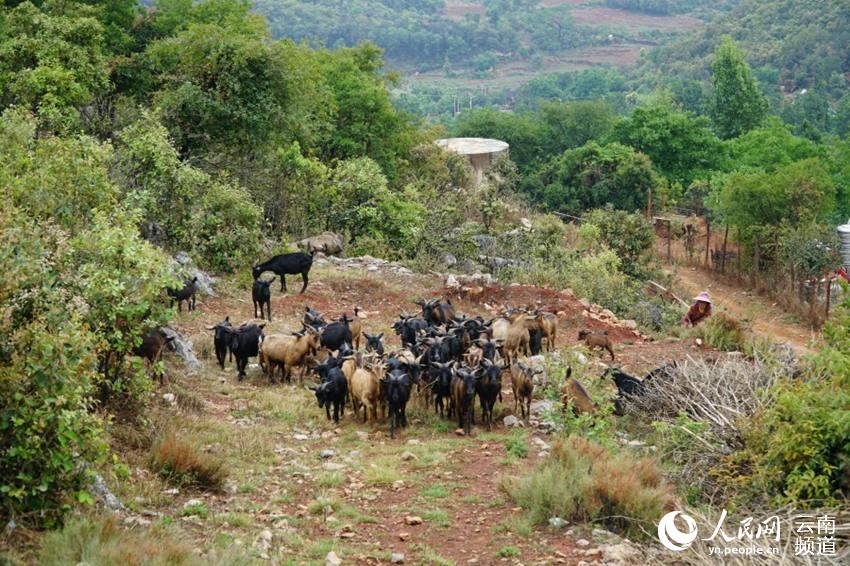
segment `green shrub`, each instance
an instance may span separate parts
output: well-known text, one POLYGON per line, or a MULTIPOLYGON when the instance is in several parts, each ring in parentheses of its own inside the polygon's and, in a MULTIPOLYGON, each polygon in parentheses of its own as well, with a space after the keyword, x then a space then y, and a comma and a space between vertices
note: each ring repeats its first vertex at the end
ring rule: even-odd
MULTIPOLYGON (((620 210, 615 210, 609 206, 608 208, 593 210, 583 216, 584 221, 598 228, 600 241, 616 253, 621 262, 621 266, 624 273, 635 276, 640 276, 645 274, 647 270, 647 265, 651 257, 651 250, 655 240, 654 230, 643 214, 638 212, 630 213, 620 210)), ((586 231, 590 229, 582 227, 586 231)))
POLYGON ((536 523, 545 524, 550 517, 557 516, 573 522, 597 521, 632 537, 644 537, 652 531, 658 520, 674 503, 672 490, 662 479, 661 473, 653 462, 646 458, 636 459, 627 453, 613 453, 598 445, 579 437, 570 437, 566 440, 554 443, 551 456, 543 461, 534 471, 522 477, 504 479, 502 486, 517 503, 526 509, 536 523))
POLYGON ((747 340, 747 331, 740 322, 724 313, 715 313, 696 327, 694 331, 695 336, 702 339, 706 345, 719 350, 728 351, 744 351, 747 340))
POLYGON ((262 220, 261 211, 251 200, 250 196, 241 186, 220 182, 210 184, 200 200, 197 211, 193 214, 192 227, 193 247, 199 259, 205 264, 218 271, 230 272, 239 267, 255 261, 260 248, 260 231, 262 220))

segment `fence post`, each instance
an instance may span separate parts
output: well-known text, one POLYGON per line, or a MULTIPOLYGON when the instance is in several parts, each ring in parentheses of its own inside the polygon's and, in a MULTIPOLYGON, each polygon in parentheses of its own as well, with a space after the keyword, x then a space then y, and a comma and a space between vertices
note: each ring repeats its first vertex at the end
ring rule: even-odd
POLYGON ((706 243, 705 258, 704 263, 707 268, 710 267, 709 260, 710 244, 711 228, 711 224, 709 220, 706 220, 706 243))
POLYGON ((729 229, 727 224, 725 228, 723 241, 722 248, 721 273, 725 273, 725 268, 727 256, 727 245, 728 233, 729 229))
POLYGON ((667 223, 668 224, 667 231, 667 262, 670 263, 671 261, 671 248, 672 226, 672 220, 668 218, 667 223))
POLYGON ((832 279, 831 275, 826 278, 827 289, 826 290, 826 300, 825 317, 825 321, 828 319, 829 315, 831 295, 832 279))
POLYGON ((755 243, 754 258, 753 285, 758 292, 759 286, 760 257, 760 241, 756 238, 755 243))

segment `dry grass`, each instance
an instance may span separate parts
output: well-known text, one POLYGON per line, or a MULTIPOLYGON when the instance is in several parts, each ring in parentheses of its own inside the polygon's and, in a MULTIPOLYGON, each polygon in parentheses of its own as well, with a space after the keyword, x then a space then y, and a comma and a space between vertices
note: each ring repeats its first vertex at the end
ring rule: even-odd
POLYGON ((505 478, 502 486, 514 500, 529 512, 535 523, 544 524, 550 517, 557 516, 573 522, 597 521, 631 536, 646 536, 666 510, 672 509, 674 502, 673 489, 663 481, 661 473, 654 462, 646 458, 637 459, 626 453, 615 454, 600 446, 580 437, 570 437, 566 441, 554 443, 551 456, 541 463, 532 473, 520 478, 505 478))
POLYGON ((143 564, 152 566, 209 564, 216 562, 196 556, 191 545, 185 543, 176 529, 159 526, 141 530, 123 530, 113 517, 92 519, 80 517, 70 520, 63 529, 49 534, 43 540, 38 563, 47 566, 73 564, 86 564, 91 566, 134 565, 143 564))
POLYGON ((183 485, 188 485, 212 489, 220 489, 228 476, 222 460, 214 455, 202 452, 196 446, 177 437, 175 433, 169 432, 153 445, 150 454, 150 465, 151 469, 173 482, 183 485))

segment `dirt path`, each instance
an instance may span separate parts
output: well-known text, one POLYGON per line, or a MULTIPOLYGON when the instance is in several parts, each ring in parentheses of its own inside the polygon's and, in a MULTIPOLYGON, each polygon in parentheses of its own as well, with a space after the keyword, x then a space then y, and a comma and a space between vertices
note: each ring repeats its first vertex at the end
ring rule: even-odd
POLYGON ((747 289, 719 280, 713 272, 704 269, 682 266, 676 274, 678 285, 688 291, 688 296, 691 297, 704 290, 709 291, 716 312, 726 312, 735 318, 748 323, 755 332, 769 337, 775 341, 788 343, 799 353, 811 353, 810 343, 818 335, 804 324, 797 322, 795 316, 785 311, 776 303, 747 289))

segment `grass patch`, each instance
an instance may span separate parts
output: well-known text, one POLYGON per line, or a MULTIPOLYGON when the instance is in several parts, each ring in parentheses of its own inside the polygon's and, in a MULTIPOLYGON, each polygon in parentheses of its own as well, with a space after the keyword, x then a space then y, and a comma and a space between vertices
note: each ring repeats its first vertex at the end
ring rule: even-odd
POLYGON ((430 564, 436 566, 456 566, 454 561, 444 558, 433 548, 427 545, 422 545, 418 547, 422 554, 422 559, 425 564, 430 564))
POLYGON ((394 456, 378 458, 375 462, 369 464, 363 473, 363 480, 366 484, 377 485, 391 485, 398 480, 403 479, 403 474, 398 468, 398 458, 394 456))
POLYGON ((509 546, 504 546, 497 551, 496 557, 501 558, 507 558, 519 556, 519 551, 516 547, 507 545, 509 546))
POLYGON ((526 538, 530 538, 534 533, 532 519, 527 515, 520 515, 508 517, 502 520, 493 527, 493 531, 497 533, 509 533, 526 538))
POLYGON ((481 503, 481 497, 476 494, 471 494, 464 496, 459 500, 463 503, 468 504, 477 504, 481 503))
POLYGON ((436 508, 434 509, 426 510, 421 515, 423 519, 441 528, 446 528, 451 526, 452 522, 448 513, 442 509, 436 508))
POLYGON ((506 454, 514 459, 521 458, 527 458, 528 454, 528 448, 527 446, 524 432, 520 431, 514 433, 508 438, 505 440, 506 454))
POLYGON ((320 495, 308 505, 308 512, 313 515, 330 514, 338 511, 342 506, 342 502, 337 497, 324 495, 320 495))
POLYGON ((209 513, 208 508, 202 503, 193 505, 182 508, 181 516, 197 516, 202 518, 206 518, 209 513))
POLYGON ((333 488, 342 485, 346 479, 342 472, 338 471, 334 471, 332 472, 325 472, 318 476, 316 483, 319 487, 326 488, 333 488))
POLYGON ((183 485, 190 485, 204 488, 217 489, 221 488, 227 475, 224 463, 221 459, 213 455, 203 452, 194 445, 179 438, 173 432, 166 434, 151 447, 149 462, 151 469, 170 481, 183 485))
POLYGON ((220 518, 222 522, 232 528, 251 528, 254 524, 254 518, 249 514, 232 512, 234 513, 227 513, 220 518))
POLYGON ((630 537, 645 538, 666 510, 673 507, 673 489, 663 482, 661 472, 652 460, 645 458, 637 459, 627 453, 611 453, 607 449, 580 437, 570 437, 566 441, 554 443, 551 455, 531 473, 521 478, 505 478, 501 486, 520 505, 528 510, 532 521, 544 525, 552 515, 574 522, 599 522, 630 537))
POLYGON ((257 484, 251 481, 240 484, 238 488, 240 493, 244 494, 248 494, 256 492, 258 488, 257 484))
POLYGON ((92 519, 81 517, 69 520, 63 529, 49 533, 44 537, 39 554, 38 563, 47 566, 63 566, 69 564, 86 564, 92 566, 108 566, 116 564, 142 564, 154 566, 205 564, 206 560, 194 554, 192 546, 181 539, 176 529, 156 524, 148 529, 122 529, 113 517, 92 519))
POLYGON ((450 493, 447 487, 443 484, 438 483, 427 487, 421 490, 420 494, 425 498, 431 500, 436 499, 440 499, 448 497, 450 493))

